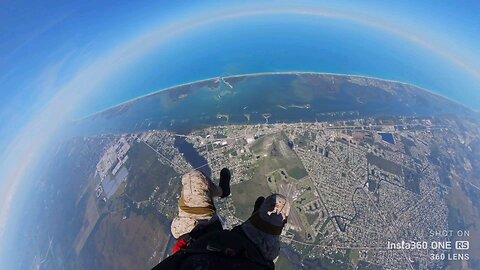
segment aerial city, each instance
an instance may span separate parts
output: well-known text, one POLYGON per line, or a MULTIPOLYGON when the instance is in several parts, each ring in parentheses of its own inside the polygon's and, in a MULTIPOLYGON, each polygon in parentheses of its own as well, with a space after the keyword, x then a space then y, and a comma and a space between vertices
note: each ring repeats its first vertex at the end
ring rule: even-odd
POLYGON ((6 42, 0 43, 5 64, 0 67, 12 66, 11 72, 1 72, 0 83, 6 94, 2 101, 0 134, 1 160, 0 269, 281 269, 357 270, 480 269, 480 81, 480 55, 473 49, 480 41, 472 37, 476 29, 465 21, 480 23, 480 18, 468 10, 480 7, 472 2, 460 7, 449 1, 436 5, 427 1, 386 5, 383 1, 334 3, 288 2, 262 3, 250 2, 230 4, 207 1, 202 4, 147 3, 143 6, 121 2, 111 6, 110 19, 99 16, 110 7, 73 2, 72 6, 2 3, 13 14, 0 14, 7 26, 19 23, 15 15, 30 16, 6 42), (464 46, 450 44, 435 25, 440 20, 447 30, 465 28, 454 35, 464 46), (39 62, 24 74, 31 82, 20 82, 18 70, 34 60, 39 62), (185 212, 196 221, 184 234, 177 235, 178 227, 187 226, 185 212), (431 8, 432 12, 422 21, 410 16, 431 8), (59 53, 63 58, 48 61, 45 52, 59 53), (31 60, 18 55, 31 48, 31 60), (247 228, 250 224, 258 230, 255 238, 247 228), (52 18, 30 9, 53 12, 52 18), (207 199, 207 207, 199 201, 202 195, 207 199), (34 26, 44 19, 51 24, 34 26), (208 212, 210 220, 199 218, 208 212), (386 12, 375 16, 376 9, 386 12), (25 30, 30 26, 39 32, 25 30))

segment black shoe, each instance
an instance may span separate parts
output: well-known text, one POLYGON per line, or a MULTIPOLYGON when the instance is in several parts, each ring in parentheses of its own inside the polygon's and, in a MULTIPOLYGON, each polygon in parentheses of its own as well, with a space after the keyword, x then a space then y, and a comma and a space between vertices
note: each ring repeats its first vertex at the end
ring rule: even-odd
POLYGON ((265 200, 266 199, 262 196, 261 196, 257 198, 255 202, 254 207, 252 214, 258 211, 261 206, 265 200))
POLYGON ((219 186, 220 186, 222 190, 222 194, 221 198, 224 198, 230 195, 230 187, 231 173, 229 169, 227 168, 223 168, 220 173, 220 177, 219 186))

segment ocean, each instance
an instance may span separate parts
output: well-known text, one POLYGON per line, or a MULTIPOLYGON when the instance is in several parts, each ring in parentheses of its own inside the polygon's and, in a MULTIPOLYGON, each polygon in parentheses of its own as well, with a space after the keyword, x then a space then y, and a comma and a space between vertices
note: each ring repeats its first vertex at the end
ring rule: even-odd
POLYGON ((329 18, 303 17, 291 15, 262 17, 253 16, 249 18, 235 19, 211 25, 200 27, 163 42, 104 84, 103 88, 89 98, 76 115, 80 118, 134 98, 169 87, 189 82, 222 76, 263 72, 277 72, 302 71, 361 75, 405 82, 422 87, 476 109, 480 101, 476 90, 480 90, 475 82, 452 64, 428 50, 385 31, 352 23, 348 21, 329 18))
POLYGON ((181 134, 186 134, 195 129, 219 125, 307 122, 345 120, 373 117, 377 119, 393 117, 431 117, 439 115, 462 115, 462 117, 478 117, 475 113, 462 106, 424 90, 401 83, 358 77, 310 73, 266 73, 244 76, 224 77, 220 79, 213 79, 184 85, 133 100, 103 112, 73 123, 69 127, 68 134, 75 136, 140 132, 153 129, 168 130, 181 134))

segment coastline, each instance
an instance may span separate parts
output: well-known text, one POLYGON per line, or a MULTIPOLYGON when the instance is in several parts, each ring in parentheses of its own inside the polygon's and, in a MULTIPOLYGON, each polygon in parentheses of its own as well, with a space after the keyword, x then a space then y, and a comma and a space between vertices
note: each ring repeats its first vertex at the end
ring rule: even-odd
POLYGON ((446 100, 454 104, 470 111, 478 115, 480 112, 473 109, 457 101, 428 89, 416 85, 411 83, 407 83, 399 81, 368 76, 352 74, 322 72, 300 71, 280 71, 278 72, 267 72, 249 73, 214 77, 181 84, 176 85, 157 90, 147 94, 139 96, 121 103, 114 105, 93 113, 81 118, 72 120, 73 123, 82 121, 118 107, 127 105, 141 99, 159 94, 166 91, 170 91, 178 88, 219 79, 223 81, 226 78, 252 77, 274 75, 304 75, 308 74, 313 75, 324 75, 346 77, 360 78, 380 81, 399 84, 406 86, 413 87, 430 94, 446 100))

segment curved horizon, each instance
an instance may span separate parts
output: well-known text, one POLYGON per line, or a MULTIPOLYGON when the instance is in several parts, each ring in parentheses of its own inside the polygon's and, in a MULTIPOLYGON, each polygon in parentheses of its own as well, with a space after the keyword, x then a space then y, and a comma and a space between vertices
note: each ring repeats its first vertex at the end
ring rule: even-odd
MULTIPOLYGON (((429 35, 425 35, 412 29, 405 28, 394 21, 385 21, 384 19, 353 11, 335 10, 323 7, 307 7, 297 4, 285 6, 275 7, 263 6, 259 8, 255 6, 238 8, 237 6, 223 8, 219 10, 203 12, 192 17, 180 17, 167 23, 150 25, 140 36, 131 35, 109 48, 102 54, 96 56, 73 73, 60 85, 56 87, 52 95, 48 97, 45 104, 39 104, 38 114, 32 116, 24 123, 18 123, 19 128, 7 143, 0 161, 1 179, 5 179, 0 185, 0 201, 3 206, 0 210, 0 239, 2 239, 9 219, 12 215, 12 203, 15 197, 19 197, 18 191, 20 186, 25 183, 25 179, 32 165, 39 159, 43 147, 50 143, 52 138, 63 124, 72 120, 74 114, 85 101, 96 91, 103 93, 111 90, 107 87, 101 88, 102 84, 128 69, 132 63, 151 54, 156 49, 176 38, 182 37, 202 27, 230 21, 236 19, 249 18, 265 14, 269 16, 283 14, 289 14, 297 16, 311 16, 345 21, 353 25, 371 29, 390 34, 408 43, 433 53, 436 57, 449 63, 454 67, 460 69, 462 74, 475 80, 480 86, 480 69, 475 63, 475 59, 466 59, 460 55, 452 48, 432 41, 429 35)), ((428 89, 409 82, 398 81, 384 78, 365 75, 306 71, 291 71, 279 72, 273 71, 219 77, 246 76, 255 74, 294 73, 314 73, 363 77, 387 81, 392 81, 410 85, 442 97, 477 112, 479 108, 475 109, 457 100, 439 93, 433 89, 428 89)), ((83 119, 128 102, 172 88, 181 86, 185 84, 179 84, 130 99, 84 117, 83 119)), ((218 77, 212 77, 201 81, 211 80, 218 77)), ((199 81, 193 81, 186 84, 191 84, 199 81)))
POLYGON ((270 75, 305 74, 313 74, 324 75, 341 76, 361 78, 371 79, 374 80, 401 84, 413 87, 444 99, 459 106, 463 107, 475 113, 479 113, 480 110, 476 110, 464 104, 432 90, 419 86, 412 83, 370 76, 352 74, 323 72, 305 71, 274 71, 272 72, 267 72, 247 73, 213 77, 197 80, 191 82, 174 85, 163 88, 159 90, 155 90, 151 92, 125 101, 93 113, 81 118, 71 120, 71 122, 79 122, 103 113, 115 108, 126 105, 130 103, 135 102, 144 98, 159 94, 168 91, 173 91, 177 88, 185 86, 193 85, 197 83, 205 82, 217 79, 255 76, 270 75))
MULTIPOLYGON (((211 13, 205 16, 201 16, 157 29, 136 40, 126 48, 122 49, 125 51, 140 50, 130 53, 135 55, 135 59, 127 60, 127 62, 132 62, 152 52, 158 45, 182 36, 196 29, 210 25, 247 17, 256 17, 260 15, 272 16, 282 14, 298 16, 309 16, 321 18, 339 20, 361 25, 381 31, 385 32, 434 53, 438 57, 448 62, 464 71, 464 73, 473 78, 480 84, 480 68, 471 62, 455 54, 455 52, 439 44, 432 42, 419 33, 405 29, 400 25, 396 25, 383 20, 365 16, 357 13, 337 11, 326 8, 313 8, 309 9, 304 7, 292 6, 286 7, 282 6, 280 7, 267 7, 254 9, 250 8, 227 10, 225 12, 211 13)), ((428 90, 437 93, 442 90, 428 88, 409 81, 402 81, 428 90)), ((480 108, 475 109, 465 103, 453 97, 448 98, 457 102, 474 110, 480 110, 480 108)), ((359 76, 371 76, 382 79, 395 81, 394 79, 382 77, 375 77, 375 75, 353 74, 359 76)), ((303 72, 318 72, 316 71, 300 71, 303 72)), ((277 72, 275 71, 265 71, 268 72, 277 72)), ((106 107, 107 108, 115 105, 111 105, 106 107)))

